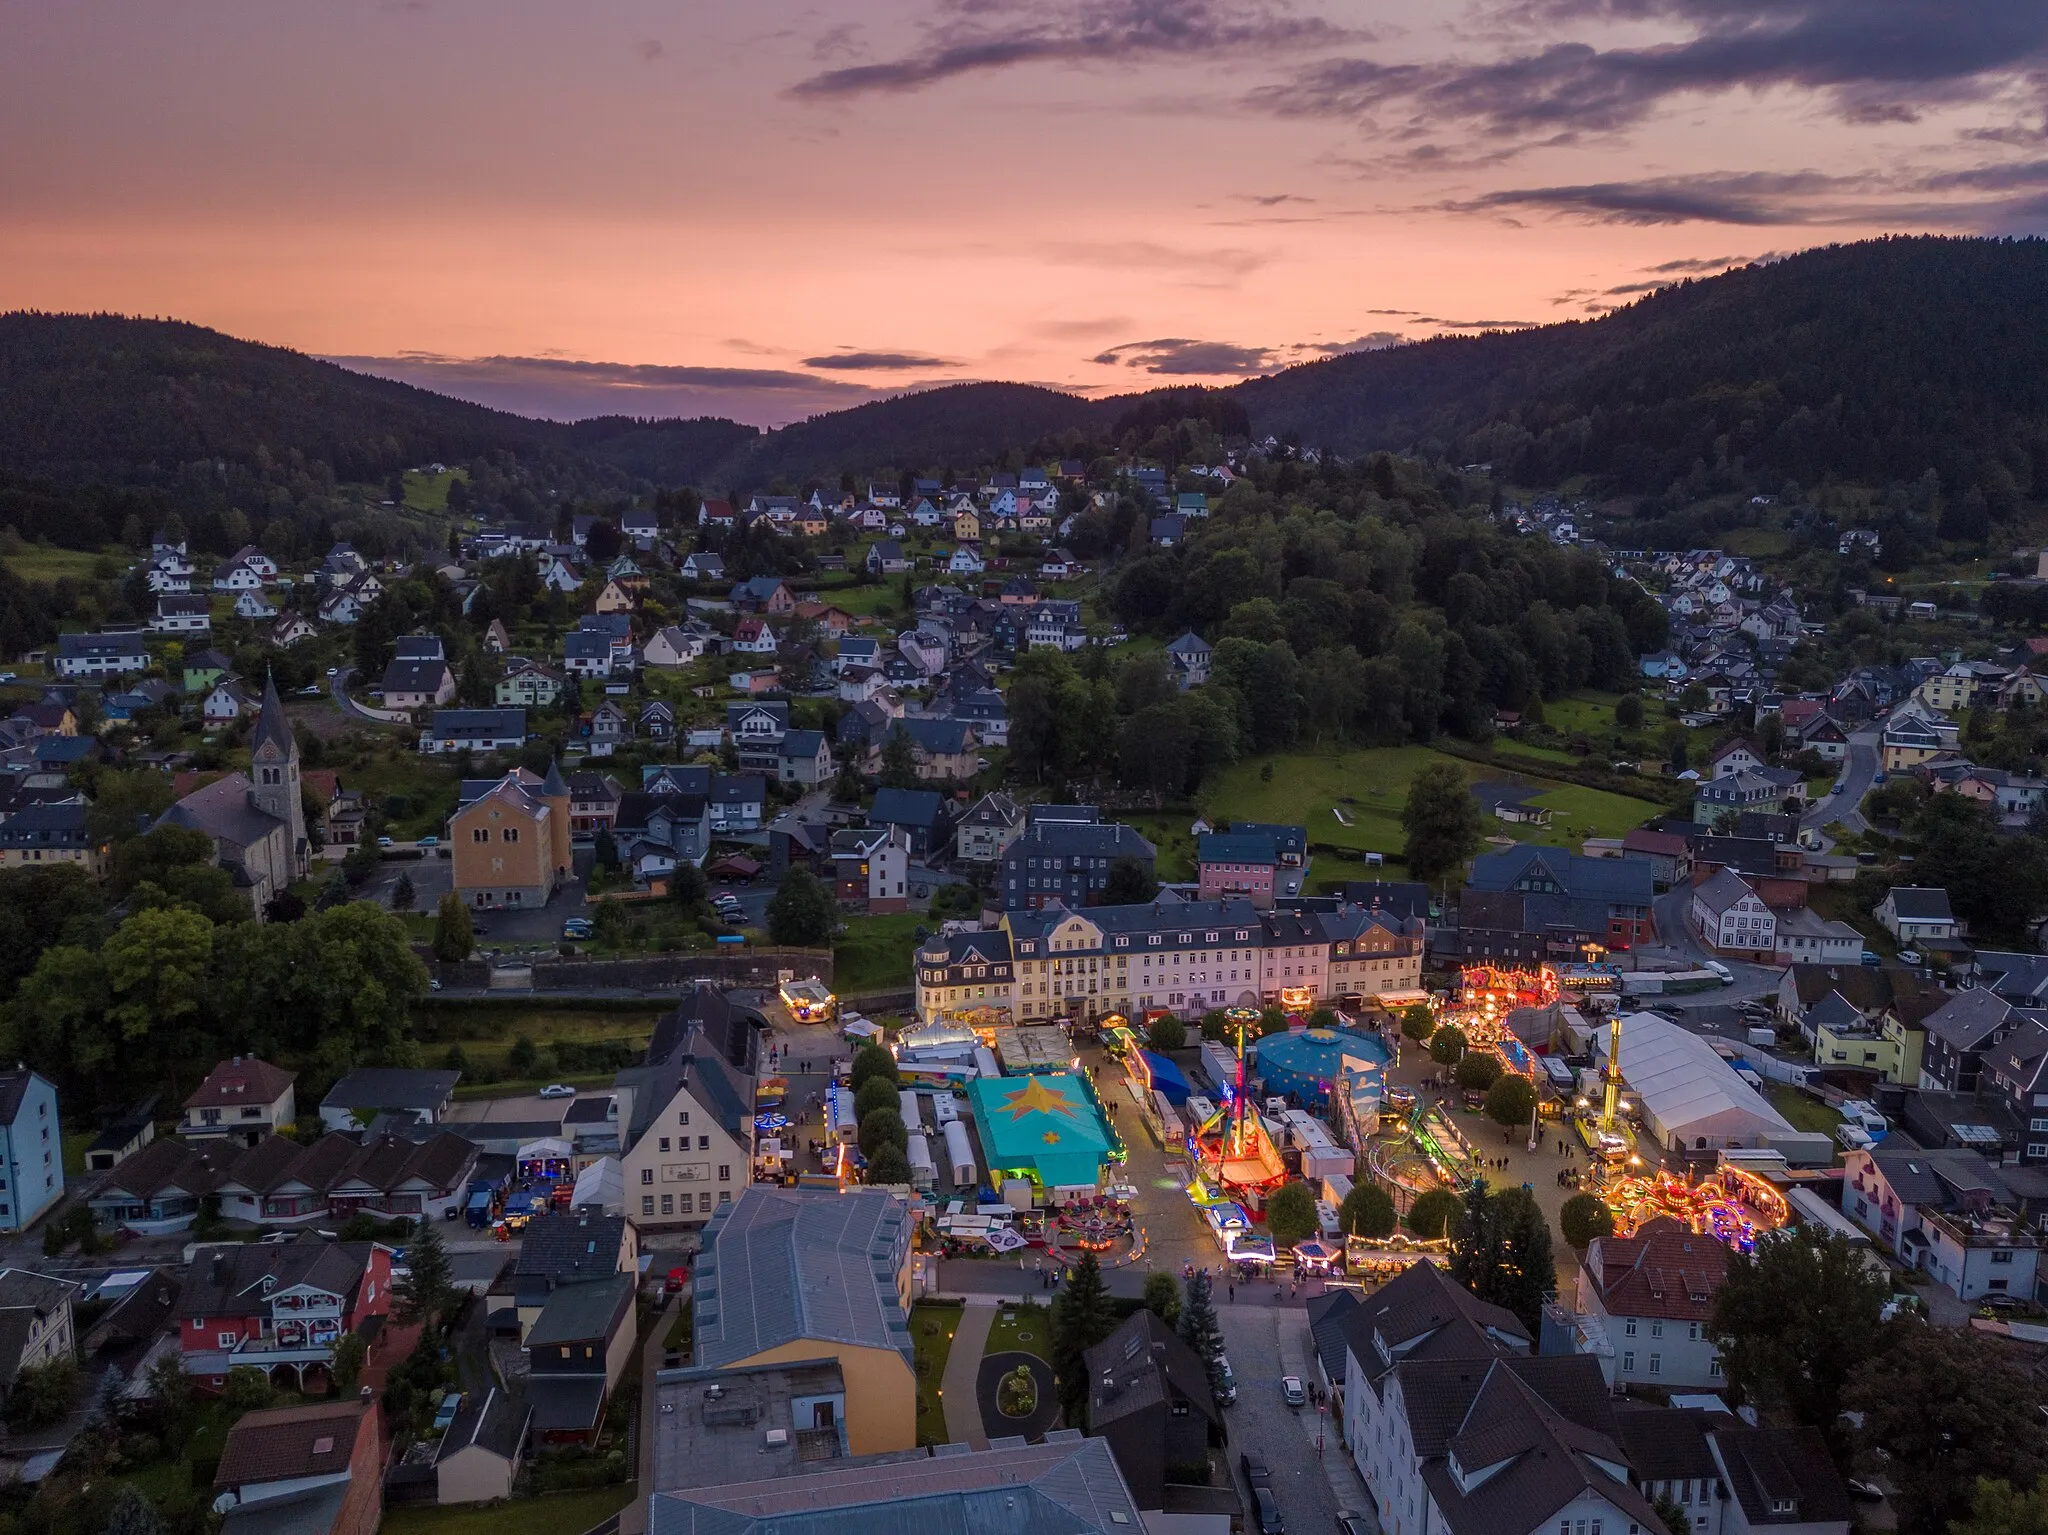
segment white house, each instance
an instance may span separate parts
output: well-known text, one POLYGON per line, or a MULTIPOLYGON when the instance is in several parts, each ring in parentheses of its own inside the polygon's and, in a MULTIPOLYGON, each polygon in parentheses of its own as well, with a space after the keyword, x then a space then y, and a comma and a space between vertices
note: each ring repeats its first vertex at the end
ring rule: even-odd
POLYGON ((148 628, 153 633, 180 635, 210 633, 210 600, 203 596, 167 595, 159 597, 155 614, 149 619, 148 628))
POLYGON ((678 668, 688 665, 701 657, 707 649, 708 637, 684 626, 670 625, 657 630, 650 638, 642 652, 645 663, 651 667, 678 668))
POLYGON ((973 547, 963 544, 955 549, 945 565, 945 569, 951 574, 981 574, 985 568, 984 560, 973 547))
POLYGON ((1959 935, 1959 925, 1953 915, 1946 890, 1938 887, 1893 887, 1874 910, 1881 925, 1904 945, 1930 940, 1952 939, 1959 935))
POLYGON ((1590 1243, 1578 1276, 1577 1299, 1581 1332, 1610 1385, 1643 1385, 1673 1389, 1719 1390, 1726 1385, 1719 1353, 1708 1334, 1714 1296, 1726 1277, 1727 1249, 1713 1236, 1697 1234, 1668 1217, 1648 1221, 1631 1237, 1606 1236, 1590 1243))
POLYGON ((1704 943, 1717 951, 1766 962, 1777 950, 1777 916, 1754 892, 1741 877, 1725 867, 1694 890, 1690 914, 1693 927, 1704 943))
POLYGON ((277 611, 263 595, 252 592, 244 592, 237 596, 233 609, 235 616, 242 619, 255 620, 274 618, 277 611))

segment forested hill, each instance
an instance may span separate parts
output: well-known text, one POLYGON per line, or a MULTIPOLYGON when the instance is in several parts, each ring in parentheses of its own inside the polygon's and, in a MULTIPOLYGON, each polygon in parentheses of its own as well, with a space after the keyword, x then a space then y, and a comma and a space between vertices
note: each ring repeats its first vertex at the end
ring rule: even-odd
POLYGON ((1289 433, 1344 454, 1382 448, 1490 464, 1513 483, 1548 486, 1580 473, 1617 492, 1657 495, 1701 471, 1729 483, 1694 488, 1777 488, 1787 479, 1810 485, 1827 476, 1873 485, 1912 480, 1932 466, 1947 484, 1982 485, 1997 516, 2001 497, 2048 484, 2048 242, 1899 237, 1819 250, 1666 289, 1596 321, 1425 343, 1312 363, 1235 387, 1257 433, 1289 433))

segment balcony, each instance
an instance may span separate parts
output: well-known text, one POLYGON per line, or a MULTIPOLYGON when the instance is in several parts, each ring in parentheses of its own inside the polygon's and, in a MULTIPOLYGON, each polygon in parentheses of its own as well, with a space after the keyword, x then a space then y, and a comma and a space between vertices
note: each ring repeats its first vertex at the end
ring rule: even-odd
POLYGON ((1980 1213, 1921 1210, 1921 1222, 1959 1249, 2039 1249, 2043 1244, 2041 1233, 2013 1210, 2003 1207, 1992 1207, 1980 1213))

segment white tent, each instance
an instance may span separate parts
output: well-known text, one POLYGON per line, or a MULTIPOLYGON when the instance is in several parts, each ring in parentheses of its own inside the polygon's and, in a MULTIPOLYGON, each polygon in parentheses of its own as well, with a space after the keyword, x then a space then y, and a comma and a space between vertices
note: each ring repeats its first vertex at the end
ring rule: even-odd
POLYGON ((923 1133, 911 1133, 908 1139, 907 1159, 911 1169, 913 1186, 930 1189, 936 1182, 936 1167, 933 1162, 928 1139, 923 1133))
POLYGON ((572 1201, 573 1208, 599 1207, 605 1214, 624 1214, 624 1181, 622 1164, 618 1158, 607 1156, 594 1161, 576 1175, 572 1201))
POLYGON ((922 1121, 918 1094, 912 1089, 903 1089, 898 1092, 901 1118, 907 1130, 914 1132, 922 1128, 922 1121))
POLYGON ((974 1188, 978 1182, 977 1167, 970 1138, 965 1125, 957 1119, 944 1125, 944 1138, 946 1143, 952 1182, 955 1188, 974 1188))
MULTIPOLYGON (((1655 1014, 1644 1012, 1625 1015, 1621 1025, 1620 1070, 1630 1096, 1640 1104, 1643 1120, 1660 1143, 1670 1149, 1723 1149, 1762 1148, 1799 1132, 1755 1090, 1744 1082, 1704 1039, 1655 1014)), ((1610 1040, 1606 1029, 1595 1032, 1595 1050, 1604 1057, 1610 1040)))

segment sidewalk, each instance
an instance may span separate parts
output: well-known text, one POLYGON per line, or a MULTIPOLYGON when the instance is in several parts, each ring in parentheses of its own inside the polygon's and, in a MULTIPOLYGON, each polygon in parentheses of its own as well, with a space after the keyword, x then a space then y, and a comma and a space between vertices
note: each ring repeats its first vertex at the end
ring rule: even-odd
POLYGON ((653 1490, 654 1435, 657 1418, 656 1377, 663 1364, 665 1355, 664 1340, 681 1303, 681 1297, 673 1297, 666 1302, 655 1319, 641 1351, 641 1395, 636 1436, 638 1440, 634 1499, 619 1514, 619 1535, 646 1535, 648 1500, 653 1490))
POLYGON ((994 1297, 970 1295, 966 1299, 940 1385, 949 1440, 968 1444, 978 1450, 989 1446, 978 1405, 977 1378, 998 1304, 994 1297))

